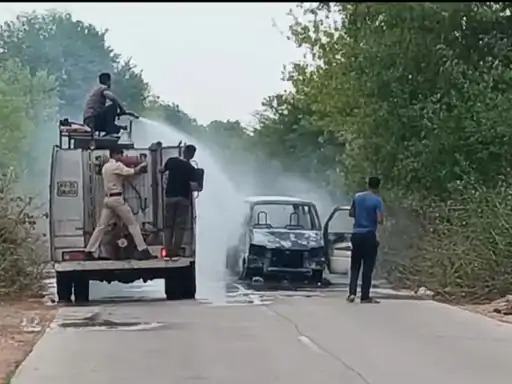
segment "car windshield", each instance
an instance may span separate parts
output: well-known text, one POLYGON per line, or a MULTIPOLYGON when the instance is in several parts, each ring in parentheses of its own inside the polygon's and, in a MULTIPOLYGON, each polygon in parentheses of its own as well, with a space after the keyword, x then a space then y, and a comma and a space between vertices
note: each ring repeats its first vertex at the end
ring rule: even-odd
POLYGON ((320 230, 320 226, 315 207, 310 204, 302 203, 262 203, 254 205, 252 215, 252 225, 256 228, 268 228, 296 230, 320 230))

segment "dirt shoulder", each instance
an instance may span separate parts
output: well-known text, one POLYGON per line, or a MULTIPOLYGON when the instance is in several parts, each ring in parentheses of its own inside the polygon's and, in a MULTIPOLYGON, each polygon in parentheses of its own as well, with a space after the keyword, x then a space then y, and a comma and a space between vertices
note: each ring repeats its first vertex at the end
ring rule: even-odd
POLYGON ((476 305, 469 305, 461 306, 461 308, 470 311, 474 313, 480 314, 505 323, 512 324, 512 294, 503 298, 488 304, 476 305))
POLYGON ((0 384, 8 384, 17 367, 22 363, 54 318, 56 313, 56 307, 46 305, 40 300, 29 300, 18 302, 0 302, 0 384))

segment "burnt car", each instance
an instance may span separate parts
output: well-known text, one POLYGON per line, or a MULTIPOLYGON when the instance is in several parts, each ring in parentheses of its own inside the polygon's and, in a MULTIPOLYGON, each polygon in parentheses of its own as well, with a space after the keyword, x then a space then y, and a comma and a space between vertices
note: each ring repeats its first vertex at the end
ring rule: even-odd
MULTIPOLYGON (((331 235, 327 225, 323 231, 317 208, 313 202, 295 197, 271 196, 254 196, 246 199, 247 211, 242 224, 243 229, 238 239, 238 243, 228 248, 226 259, 226 267, 230 273, 242 280, 260 277, 265 279, 269 277, 280 277, 289 280, 299 279, 315 283, 322 283, 325 267, 332 265, 336 268, 340 267, 337 259, 330 262, 331 256, 335 256, 335 244, 339 245, 343 239, 349 238, 348 234, 335 233, 331 235)), ((340 209, 336 208, 329 217, 327 224, 339 213, 340 209)))

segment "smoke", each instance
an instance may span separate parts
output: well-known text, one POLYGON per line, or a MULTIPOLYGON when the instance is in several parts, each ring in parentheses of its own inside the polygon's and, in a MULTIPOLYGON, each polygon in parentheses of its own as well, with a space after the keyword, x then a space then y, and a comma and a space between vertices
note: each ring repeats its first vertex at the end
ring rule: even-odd
MULTIPOLYGON (((232 151, 227 154, 228 161, 238 166, 226 166, 226 153, 221 154, 218 147, 188 135, 180 130, 165 124, 142 118, 134 126, 133 139, 137 147, 148 147, 152 142, 160 141, 165 145, 175 145, 181 141, 195 144, 198 149, 195 159, 201 168, 205 169, 205 186, 197 201, 197 298, 222 303, 225 299, 225 290, 228 277, 225 268, 225 257, 227 248, 238 240, 241 228, 242 220, 246 212, 245 197, 253 195, 281 195, 301 197, 315 202, 319 210, 321 217, 325 218, 334 204, 327 193, 299 177, 286 172, 277 164, 269 161, 268 167, 256 167, 250 155, 239 151, 232 151)), ((31 146, 31 157, 38 159, 29 168, 32 173, 42 167, 49 169, 49 162, 51 158, 51 149, 58 139, 57 127, 37 131, 31 146)), ((31 178, 30 189, 37 192, 38 200, 44 203, 43 209, 47 209, 48 172, 35 172, 38 178, 31 178)), ((163 282, 157 281, 146 291, 154 290, 163 291, 163 282)), ((98 289, 102 296, 111 290, 104 287, 98 289)), ((125 286, 120 286, 116 289, 125 290, 125 286)))
POLYGON ((48 192, 51 156, 53 146, 58 143, 58 130, 57 123, 53 121, 52 122, 39 125, 38 128, 30 138, 28 144, 28 155, 26 159, 26 168, 23 181, 30 195, 34 197, 37 201, 46 206, 48 202, 48 192))
MULTIPOLYGON (((237 241, 246 208, 244 201, 245 197, 258 194, 296 196, 311 200, 317 204, 322 218, 332 209, 333 203, 327 194, 301 178, 284 173, 277 173, 264 175, 252 173, 250 167, 237 167, 238 171, 235 175, 232 167, 228 173, 217 153, 208 143, 191 137, 176 128, 146 119, 140 119, 134 128, 134 140, 137 146, 148 146, 153 142, 160 141, 165 145, 175 145, 181 141, 195 144, 198 148, 195 159, 201 168, 205 169, 204 191, 200 193, 197 204, 197 298, 219 301, 224 299, 227 278, 225 267, 226 249, 237 241), (272 185, 262 185, 262 180, 276 180, 272 185)), ((245 164, 249 161, 241 157, 241 153, 236 153, 237 158, 231 158, 232 163, 245 164)))
POLYGON ((201 168, 205 169, 204 191, 200 193, 197 203, 197 298, 205 298, 210 300, 221 299, 224 295, 226 278, 225 263, 225 251, 236 234, 244 211, 243 195, 231 182, 209 150, 207 146, 190 137, 178 129, 145 119, 141 119, 134 129, 134 140, 137 146, 147 146, 156 141, 160 141, 165 145, 177 145, 181 140, 190 143, 197 143, 198 150, 195 159, 201 168))

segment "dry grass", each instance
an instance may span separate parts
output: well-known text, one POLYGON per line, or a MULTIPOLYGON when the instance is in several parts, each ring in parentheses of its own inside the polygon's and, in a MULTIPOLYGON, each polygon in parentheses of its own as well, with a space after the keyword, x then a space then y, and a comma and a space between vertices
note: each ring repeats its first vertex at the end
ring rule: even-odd
POLYGON ((475 313, 486 316, 495 320, 509 324, 512 324, 512 296, 510 295, 503 298, 488 304, 468 305, 462 306, 461 308, 469 311, 475 313))
POLYGON ((485 188, 466 183, 452 193, 451 201, 429 204, 429 208, 416 218, 422 224, 416 229, 400 216, 394 218, 398 224, 393 223, 384 237, 384 255, 382 264, 385 268, 386 276, 397 286, 414 290, 420 287, 425 287, 434 292, 434 298, 439 301, 460 304, 486 304, 512 293, 512 259, 509 252, 512 247, 512 193, 508 184, 502 183, 492 188, 485 188), (391 244, 391 251, 385 248, 391 244), (407 234, 404 239, 402 232, 407 234))
POLYGON ((45 263, 47 251, 43 237, 35 229, 38 218, 33 215, 33 209, 32 198, 20 196, 17 187, 15 173, 6 170, 0 177, 0 298, 13 297, 39 294, 43 286, 45 263))
POLYGON ((0 384, 9 383, 11 376, 17 367, 26 357, 52 320, 55 314, 55 309, 44 305, 41 299, 25 299, 29 297, 40 297, 44 286, 44 277, 45 263, 47 251, 42 238, 35 229, 37 217, 33 215, 32 199, 19 195, 16 176, 12 170, 8 170, 0 174, 0 384))
POLYGON ((0 302, 1 311, 0 312, 0 384, 8 384, 17 367, 19 366, 32 350, 35 345, 55 316, 56 308, 44 305, 41 300, 30 300, 21 302, 0 302), (30 324, 34 322, 38 325, 32 330, 26 328, 25 323, 30 324))

